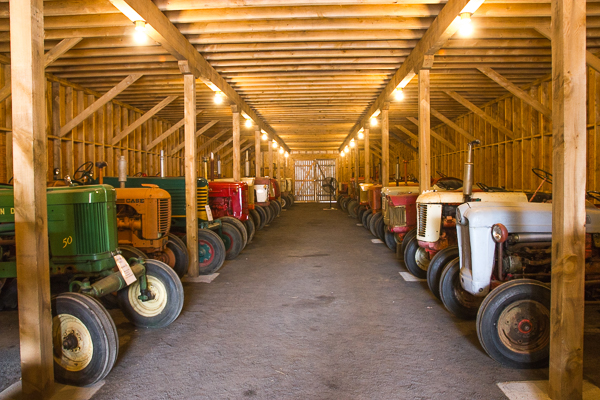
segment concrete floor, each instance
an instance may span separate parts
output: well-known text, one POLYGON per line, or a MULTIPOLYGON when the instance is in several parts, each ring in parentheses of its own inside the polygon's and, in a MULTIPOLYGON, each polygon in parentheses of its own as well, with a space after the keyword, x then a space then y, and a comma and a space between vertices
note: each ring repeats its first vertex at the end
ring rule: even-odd
MULTIPOLYGON (((404 269, 385 245, 371 242, 372 235, 341 211, 322 211, 323 204, 296 204, 255 237, 238 259, 226 263, 217 279, 210 284, 184 283, 186 299, 182 314, 169 328, 161 330, 137 330, 116 311, 112 311, 121 339, 120 355, 115 367, 93 399, 339 399, 505 399, 497 382, 547 379, 547 370, 513 370, 502 367, 487 356, 478 343, 474 322, 454 319, 428 291, 424 282, 405 282, 399 274, 404 269)), ((0 391, 19 379, 17 312, 0 312, 0 391)), ((586 310, 585 377, 597 386, 600 382, 600 315, 596 306, 586 310)))

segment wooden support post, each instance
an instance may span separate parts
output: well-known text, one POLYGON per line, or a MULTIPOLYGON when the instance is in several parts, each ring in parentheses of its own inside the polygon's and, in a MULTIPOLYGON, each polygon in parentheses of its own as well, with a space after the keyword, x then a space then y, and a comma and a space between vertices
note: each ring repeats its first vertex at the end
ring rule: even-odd
POLYGON ((280 180, 282 176, 281 169, 281 164, 283 155, 278 151, 277 154, 277 178, 280 182, 280 180))
POLYGON ((261 151, 261 132, 259 127, 255 125, 255 177, 261 177, 261 166, 262 162, 261 151))
POLYGON ((381 109, 381 124, 382 146, 381 178, 381 182, 383 187, 389 186, 389 121, 389 102, 385 102, 381 109))
POLYGON ((358 142, 359 141, 355 140, 355 146, 353 150, 354 157, 354 161, 355 167, 354 165, 355 172, 355 176, 357 184, 358 184, 358 178, 360 177, 360 173, 359 154, 359 149, 358 142))
POLYGON ((185 122, 184 135, 185 147, 184 151, 186 199, 186 243, 189 255, 189 262, 188 275, 194 277, 199 275, 198 252, 198 227, 197 204, 197 176, 196 153, 196 83, 194 75, 188 74, 184 74, 184 116, 185 122))
POLYGON ((233 134, 233 165, 232 174, 234 181, 241 181, 241 169, 240 142, 240 113, 237 105, 231 105, 232 114, 233 134))
POLYGON ((365 179, 365 183, 370 183, 371 179, 370 160, 370 133, 369 128, 364 128, 364 159, 365 179))
POLYGON ((585 208, 586 164, 586 0, 552 0, 552 91, 553 167, 552 232, 551 327, 550 340, 549 395, 552 400, 582 399, 585 259, 585 235, 586 213, 585 208))
POLYGON ((44 25, 42 0, 10 0, 10 33, 12 88, 13 155, 15 164, 20 167, 14 169, 14 200, 16 235, 16 254, 22 387, 22 398, 27 399, 49 398, 53 389, 53 358, 52 325, 50 295, 46 180, 47 174, 47 149, 45 92, 46 84, 44 73, 44 25))
POLYGON ((273 141, 269 142, 268 154, 269 172, 269 177, 272 178, 273 178, 273 172, 274 174, 273 167, 273 149, 272 142, 273 141))
POLYGON ((430 150, 430 72, 427 68, 419 71, 418 82, 418 109, 419 113, 418 122, 419 151, 420 167, 419 172, 420 192, 430 189, 431 174, 430 169, 431 168, 430 161, 430 150))

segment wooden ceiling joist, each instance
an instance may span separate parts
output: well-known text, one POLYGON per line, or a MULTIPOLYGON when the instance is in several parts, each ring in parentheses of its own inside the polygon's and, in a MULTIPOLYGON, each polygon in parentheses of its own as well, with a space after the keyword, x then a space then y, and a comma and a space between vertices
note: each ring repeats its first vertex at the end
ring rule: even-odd
MULTIPOLYGON (((185 122, 185 118, 183 118, 175 124, 170 128, 159 136, 145 147, 145 151, 148 151, 155 147, 159 144, 164 140, 177 131, 183 126, 185 122)), ((203 112, 203 110, 197 110, 196 115, 197 116, 203 112)))
MULTIPOLYGON (((195 133, 196 139, 211 128, 212 127, 218 123, 219 123, 219 120, 212 120, 206 124, 195 133)), ((174 154, 183 149, 184 149, 185 143, 181 143, 175 147, 172 151, 172 154, 174 154)))
POLYGON ((128 126, 115 136, 112 140, 112 145, 115 145, 125 138, 128 135, 138 128, 170 103, 175 100, 179 96, 170 96, 166 98, 128 126))

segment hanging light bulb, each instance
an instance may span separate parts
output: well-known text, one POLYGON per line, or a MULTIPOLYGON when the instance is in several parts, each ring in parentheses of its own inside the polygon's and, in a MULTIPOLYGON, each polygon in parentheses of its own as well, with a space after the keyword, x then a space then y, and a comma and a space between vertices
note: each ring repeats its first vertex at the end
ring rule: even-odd
POLYGON ((404 99, 404 95, 403 90, 402 88, 397 88, 393 91, 394 99, 397 101, 401 101, 404 99))
POLYGON ((246 119, 245 124, 245 125, 247 128, 251 128, 253 125, 253 121, 250 119, 246 119))
POLYGON ((345 152, 343 151, 340 152, 341 157, 344 157, 345 156, 345 152))
POLYGON ((350 148, 354 148, 355 147, 355 143, 354 139, 351 139, 350 144, 349 142, 350 148))
POLYGON ((262 137, 261 137, 263 141, 269 140, 268 139, 268 135, 265 133, 263 133, 262 137))
POLYGON ((222 104, 223 102, 224 95, 223 92, 220 91, 216 91, 214 97, 214 103, 217 104, 222 104))
POLYGON ((134 22, 135 26, 134 39, 136 42, 141 44, 146 42, 147 38, 147 36, 145 32, 146 28, 145 25, 146 25, 145 21, 139 20, 134 22))
POLYGON ((284 152, 284 151, 283 147, 280 147, 279 150, 279 154, 283 154, 284 152))
POLYGON ((349 149, 348 145, 344 148, 344 152, 347 153, 350 151, 350 147, 349 149))
POLYGON ((277 149, 278 145, 276 141, 273 140, 272 143, 272 147, 273 149, 277 149))
POLYGON ((284 153, 284 157, 287 158, 289 157, 289 153, 287 151, 284 153))
POLYGON ((459 31, 460 35, 464 37, 468 37, 472 35, 474 30, 471 19, 471 13, 465 12, 460 14, 460 26, 459 31))
POLYGON ((358 132, 358 139, 360 140, 364 139, 364 128, 361 128, 358 132))
POLYGON ((378 121, 376 117, 372 117, 370 120, 370 126, 372 126, 373 127, 378 125, 378 121))

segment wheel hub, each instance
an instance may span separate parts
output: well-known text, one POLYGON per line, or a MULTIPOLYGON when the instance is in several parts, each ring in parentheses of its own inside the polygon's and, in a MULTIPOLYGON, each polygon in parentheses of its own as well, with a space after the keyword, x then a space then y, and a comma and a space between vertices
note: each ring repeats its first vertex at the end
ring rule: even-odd
POLYGON ((71 332, 65 332, 65 334, 63 338, 63 348, 64 350, 73 351, 75 352, 79 350, 79 346, 78 348, 79 343, 78 339, 74 331, 69 331, 71 332))
POLYGON ((527 353, 535 351, 547 345, 549 341, 549 316, 547 311, 543 305, 536 301, 530 300, 522 300, 512 304, 503 311, 500 316, 497 328, 500 339, 505 346, 516 352, 527 353))
POLYGON ((532 331, 533 327, 530 320, 526 319, 524 319, 518 323, 518 329, 520 333, 524 334, 528 334, 532 331))
POLYGON ((418 266, 423 270, 427 270, 430 263, 429 255, 428 254, 423 248, 419 247, 416 252, 415 255, 415 261, 418 266))

